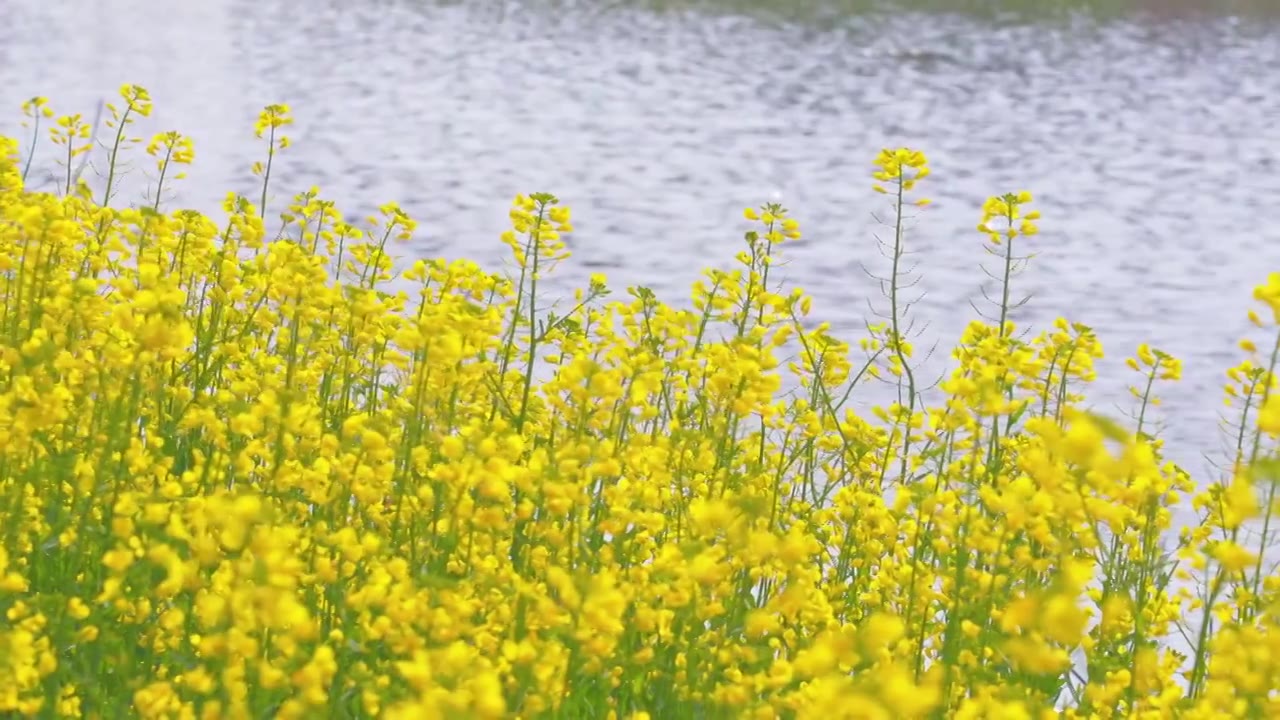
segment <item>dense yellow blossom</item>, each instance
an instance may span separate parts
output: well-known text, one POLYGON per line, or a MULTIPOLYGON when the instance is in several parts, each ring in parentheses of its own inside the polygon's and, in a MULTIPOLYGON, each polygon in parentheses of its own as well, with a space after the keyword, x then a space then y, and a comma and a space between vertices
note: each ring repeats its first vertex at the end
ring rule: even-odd
MULTIPOLYGON (((220 217, 166 207, 164 189, 194 157, 194 142, 176 132, 158 132, 145 146, 160 180, 143 207, 113 205, 123 156, 152 107, 145 89, 127 85, 111 108, 108 171, 96 192, 73 169, 92 146, 80 115, 56 116, 42 97, 23 105, 32 129, 48 117, 62 172, 50 194, 30 186, 18 142, 0 137, 0 716, 42 717, 251 718, 972 718, 1265 717, 1280 714, 1280 581, 1266 557, 1275 526, 1280 409, 1270 362, 1245 341, 1248 358, 1228 372, 1231 454, 1221 476, 1196 480, 1164 458, 1154 419, 1160 384, 1179 380, 1179 360, 1143 344, 1132 359, 1135 425, 1124 425, 1083 409, 1103 349, 1091 327, 1062 318, 1036 337, 1014 330, 1007 269, 998 320, 974 320, 957 340, 939 401, 927 403, 913 376, 913 347, 894 315, 847 342, 810 319, 811 299, 769 271, 802 229, 780 204, 751 209, 737 266, 705 271, 685 303, 637 286, 613 299, 603 275, 557 306, 540 280, 568 258, 573 215, 554 195, 517 196, 503 237, 517 270, 496 275, 467 260, 394 258, 418 223, 394 202, 364 220, 349 219, 314 187, 272 206, 271 166, 287 159, 289 107, 269 105, 253 130, 267 142, 254 199, 229 194, 220 217), (849 400, 873 377, 898 385, 896 402, 859 415, 849 400)), ((982 206, 980 229, 1010 269, 1015 241, 1039 233, 1030 194, 995 195, 982 206)), ((876 158, 874 178, 899 215, 930 166, 921 151, 889 148, 876 158)), ((1280 309, 1275 275, 1255 293, 1264 305, 1280 309)))

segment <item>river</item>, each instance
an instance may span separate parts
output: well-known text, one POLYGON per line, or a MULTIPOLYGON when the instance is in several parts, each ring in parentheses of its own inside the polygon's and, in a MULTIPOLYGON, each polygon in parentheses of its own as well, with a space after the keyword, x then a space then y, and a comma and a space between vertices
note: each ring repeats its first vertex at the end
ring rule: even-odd
MULTIPOLYGON (((157 103, 148 131, 176 128, 196 138, 197 164, 174 202, 212 210, 227 190, 252 190, 249 167, 264 151, 251 134, 257 111, 266 103, 289 102, 297 118, 293 141, 276 170, 274 208, 314 182, 356 216, 392 199, 421 221, 418 240, 399 251, 405 256, 467 256, 498 267, 507 203, 517 192, 554 191, 575 211, 574 258, 561 270, 558 291, 603 271, 615 287, 647 284, 669 301, 681 302, 702 266, 729 263, 742 241, 742 207, 778 198, 802 221, 805 237, 787 252, 784 278, 816 295, 815 314, 856 340, 870 302, 884 306, 872 273, 886 269, 875 245, 884 199, 870 191, 871 160, 881 147, 910 146, 927 152, 934 173, 921 187, 935 201, 912 221, 907 240, 918 262, 920 346, 938 344, 937 367, 982 298, 982 236, 974 230, 984 196, 1024 188, 1036 194, 1043 232, 1027 244, 1037 254, 1014 291, 1035 296, 1013 316, 1022 327, 1045 328, 1058 314, 1095 326, 1109 354, 1095 396, 1103 412, 1128 408, 1122 359, 1144 340, 1185 360, 1185 380, 1165 390, 1164 420, 1173 456, 1197 471, 1219 452, 1222 373, 1239 359, 1252 287, 1280 266, 1280 17, 1260 1, 1212 11, 1187 0, 1106 3, 1106 12, 1030 16, 1014 1, 1002 12, 937 12, 938 2, 907 2, 888 13, 870 1, 774 3, 720 1, 508 2, 206 0, 195 4, 145 0, 0 0, 0 133, 18 134, 22 99, 46 94, 58 111, 86 113, 127 81, 148 87, 157 103)), ((146 183, 139 170, 124 187, 136 199, 146 183)), ((47 141, 36 164, 53 162, 47 141)))

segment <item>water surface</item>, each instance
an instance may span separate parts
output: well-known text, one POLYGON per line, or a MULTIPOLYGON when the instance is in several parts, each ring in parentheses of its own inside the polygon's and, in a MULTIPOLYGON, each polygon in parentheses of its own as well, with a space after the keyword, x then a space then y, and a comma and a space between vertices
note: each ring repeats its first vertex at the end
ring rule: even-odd
MULTIPOLYGON (((728 263, 741 243, 741 209, 779 196, 802 222, 806 237, 789 251, 783 275, 816 296, 816 313, 852 339, 860 333, 869 302, 883 308, 877 284, 862 271, 887 268, 875 245, 884 199, 870 192, 870 161, 881 147, 906 145, 927 151, 935 173, 923 187, 936 203, 913 220, 907 242, 917 252, 923 344, 949 348, 982 299, 982 238, 974 229, 983 197, 1021 188, 1033 191, 1044 216, 1030 269, 1017 279, 1017 291, 1035 295, 1013 318, 1023 326, 1046 327, 1058 314, 1096 326, 1110 355, 1096 395, 1104 411, 1127 405, 1121 359, 1145 340, 1184 359, 1186 380, 1164 394, 1174 456, 1198 469, 1200 451, 1217 452, 1221 374, 1237 360, 1251 288, 1280 266, 1280 29, 1264 3, 1239 0, 1207 12, 1204 2, 1092 0, 1088 12, 1036 17, 1033 4, 1011 0, 994 12, 937 12, 963 4, 908 0, 892 12, 869 0, 744 1, 504 2, 207 0, 198 4, 145 0, 0 0, 0 107, 0 132, 18 133, 18 103, 35 93, 50 96, 58 110, 92 113, 98 101, 127 81, 148 86, 158 106, 149 130, 177 128, 197 139, 197 164, 175 202, 212 210, 228 189, 253 193, 249 165, 263 154, 251 126, 263 104, 287 101, 296 113, 295 139, 276 175, 275 208, 312 183, 357 215, 393 199, 421 221, 420 238, 402 254, 464 256, 501 264, 506 206, 517 192, 553 191, 576 211, 575 259, 561 270, 560 291, 600 271, 618 288, 641 283, 678 302, 704 265, 728 263)), ((146 185, 139 169, 125 186, 135 199, 146 185)))

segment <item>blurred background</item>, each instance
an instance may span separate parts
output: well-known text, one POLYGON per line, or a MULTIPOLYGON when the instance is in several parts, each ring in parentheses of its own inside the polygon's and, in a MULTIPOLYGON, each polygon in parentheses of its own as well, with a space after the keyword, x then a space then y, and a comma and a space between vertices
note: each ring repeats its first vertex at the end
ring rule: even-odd
MULTIPOLYGON (((1252 287, 1280 268, 1280 3, 1275 0, 987 0, 607 0, 379 0, 292 2, 277 0, 0 0, 0 134, 21 135, 19 103, 35 94, 49 96, 56 111, 89 116, 125 82, 149 88, 157 107, 144 132, 178 129, 196 141, 196 164, 169 204, 213 211, 231 189, 257 196, 250 166, 266 152, 251 130, 262 105, 288 102, 297 118, 291 146, 273 169, 273 210, 313 183, 355 218, 394 200, 421 222, 416 241, 397 250, 403 257, 470 257, 499 270, 507 207, 516 192, 552 191, 575 211, 574 257, 558 270, 553 288, 566 296, 592 272, 605 272, 616 292, 638 283, 681 305, 702 267, 729 264, 742 243, 742 208, 778 199, 801 221, 805 238, 785 250, 784 280, 815 295, 815 315, 855 342, 872 307, 885 306, 873 274, 888 271, 875 239, 892 231, 883 197, 871 192, 871 161, 881 147, 911 146, 928 153, 934 174, 920 188, 935 204, 914 213, 906 243, 915 253, 917 346, 939 348, 926 367, 941 373, 951 348, 993 284, 979 266, 995 267, 975 229, 984 197, 1024 188, 1035 193, 1042 233, 1022 246, 1037 253, 1013 294, 1034 296, 1012 318, 1034 333, 1061 315, 1096 327, 1109 355, 1093 397, 1098 410, 1115 414, 1131 409, 1123 360, 1144 340, 1185 360, 1185 382, 1163 390, 1165 431, 1175 458, 1197 472, 1220 455, 1221 384, 1227 367, 1239 363, 1252 287)), ((151 179, 140 149, 118 202, 141 199, 151 179)), ((51 187, 56 156, 46 138, 38 147, 34 185, 51 187)))

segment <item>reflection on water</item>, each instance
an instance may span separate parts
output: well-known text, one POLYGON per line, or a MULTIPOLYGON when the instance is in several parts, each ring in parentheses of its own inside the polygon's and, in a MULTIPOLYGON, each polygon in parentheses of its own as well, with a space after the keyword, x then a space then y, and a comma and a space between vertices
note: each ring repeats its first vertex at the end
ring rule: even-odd
MULTIPOLYGON (((879 197, 869 191, 870 160, 881 146, 911 145, 931 154, 933 205, 910 230, 926 295, 917 312, 931 321, 921 344, 951 345, 981 295, 981 236, 973 230, 983 196, 1023 187, 1036 191, 1044 217, 1035 260, 1018 285, 1036 296, 1014 319, 1042 327, 1060 313, 1097 327, 1110 352, 1102 398, 1123 400, 1121 358, 1143 339, 1186 359, 1186 381, 1166 394, 1171 438, 1214 452, 1219 376, 1235 358, 1251 286, 1280 265, 1280 124, 1280 31, 1242 0, 1225 13, 1196 13, 1184 2, 1127 2, 1128 19, 1040 24, 913 12, 850 14, 827 1, 822 22, 781 22, 719 0, 693 12, 653 10, 645 0, 575 10, 561 2, 445 3, 409 0, 300 4, 273 0, 166 3, 159 0, 0 0, 0 81, 0 131, 17 132, 19 102, 35 93, 49 95, 60 110, 91 112, 102 94, 130 81, 148 86, 158 105, 153 129, 179 128, 197 138, 197 164, 178 201, 211 210, 225 191, 251 189, 248 167, 261 151, 250 135, 255 112, 270 101, 292 103, 299 121, 278 180, 276 206, 312 182, 362 214, 384 200, 397 200, 421 221, 422 239, 405 254, 467 256, 497 264, 508 199, 520 191, 553 190, 575 209, 579 231, 560 288, 603 269, 616 286, 645 284, 678 301, 703 264, 730 260, 741 238, 741 208, 778 194, 803 222, 806 238, 791 251, 785 275, 817 296, 819 313, 852 336, 879 289, 859 268, 883 264, 874 246, 879 197)), ((129 192, 142 193, 145 178, 138 170, 129 192)), ((1194 452, 1178 458, 1200 467, 1194 452)))

